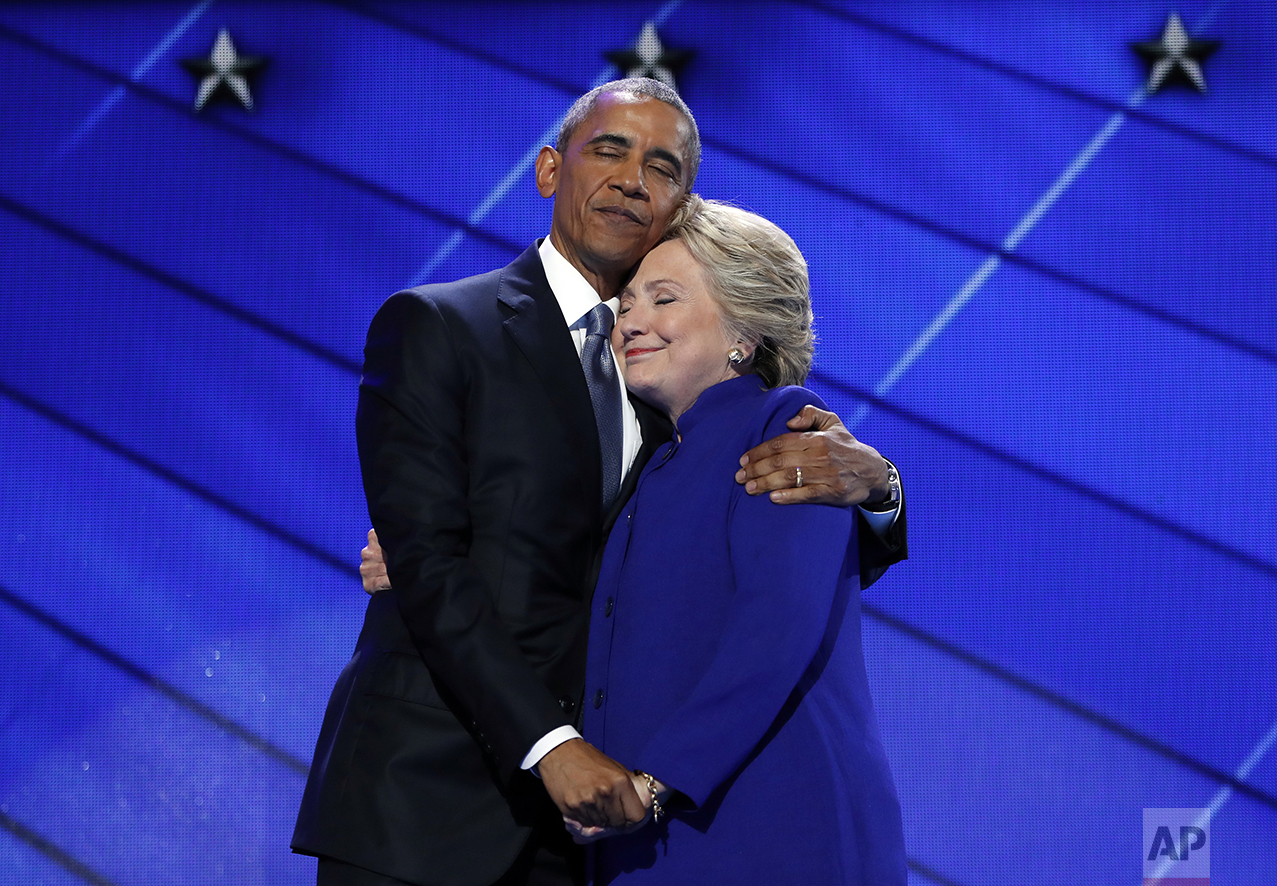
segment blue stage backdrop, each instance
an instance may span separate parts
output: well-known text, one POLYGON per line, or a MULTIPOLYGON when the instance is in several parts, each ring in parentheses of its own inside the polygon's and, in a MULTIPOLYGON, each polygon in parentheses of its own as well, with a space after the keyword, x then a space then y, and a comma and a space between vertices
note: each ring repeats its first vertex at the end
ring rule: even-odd
POLYGON ((865 596, 867 664, 903 806, 913 885, 1134 884, 1147 872, 1146 809, 1191 809, 1208 836, 1215 886, 1277 883, 1277 445, 1277 2, 1261 0, 787 2, 205 3, 4 3, 0 11, 0 577, 0 882, 31 884, 304 884, 315 862, 289 854, 288 841, 327 694, 354 645, 365 603, 356 568, 368 521, 357 472, 353 419, 364 330, 381 300, 409 283, 451 279, 501 266, 549 228, 548 204, 535 194, 530 162, 575 95, 619 73, 602 54, 633 45, 649 21, 667 48, 693 51, 678 80, 705 137, 699 192, 759 211, 791 232, 810 262, 819 339, 811 386, 903 471, 913 553, 865 596), (208 59, 223 28, 238 56, 268 60, 243 76, 251 110, 224 88, 197 113, 200 80, 181 61, 208 59), (1157 92, 1132 42, 1161 40, 1174 11, 1193 41, 1157 92))

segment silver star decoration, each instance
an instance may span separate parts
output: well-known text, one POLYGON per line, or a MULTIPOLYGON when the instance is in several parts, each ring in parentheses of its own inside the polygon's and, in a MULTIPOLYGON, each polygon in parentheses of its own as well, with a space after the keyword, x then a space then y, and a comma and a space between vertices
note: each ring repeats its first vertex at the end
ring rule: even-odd
POLYGON ((247 77, 265 65, 267 60, 263 58, 239 55, 227 30, 222 28, 208 57, 182 60, 181 64, 194 75, 201 78, 194 105, 195 111, 200 111, 212 99, 224 93, 231 95, 247 110, 253 110, 253 101, 247 77))
POLYGON ((1130 44, 1133 49, 1142 56, 1149 65, 1149 73, 1145 91, 1150 95, 1156 92, 1166 83, 1178 80, 1194 87, 1200 92, 1205 93, 1207 88, 1201 63, 1220 46, 1218 41, 1194 40, 1189 37, 1178 14, 1170 13, 1160 39, 1140 42, 1130 44))
POLYGON ((647 78, 657 80, 677 90, 675 76, 694 54, 689 50, 670 50, 662 44, 653 22, 649 21, 643 27, 639 37, 630 49, 606 52, 603 57, 621 69, 625 77, 647 78))

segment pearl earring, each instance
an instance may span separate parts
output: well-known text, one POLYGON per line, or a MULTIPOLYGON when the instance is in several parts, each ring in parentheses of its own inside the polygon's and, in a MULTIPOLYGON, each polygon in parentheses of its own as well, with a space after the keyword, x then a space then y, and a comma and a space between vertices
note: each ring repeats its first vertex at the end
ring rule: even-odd
POLYGON ((745 353, 738 347, 732 347, 728 352, 728 359, 733 364, 741 364, 745 359, 745 353))

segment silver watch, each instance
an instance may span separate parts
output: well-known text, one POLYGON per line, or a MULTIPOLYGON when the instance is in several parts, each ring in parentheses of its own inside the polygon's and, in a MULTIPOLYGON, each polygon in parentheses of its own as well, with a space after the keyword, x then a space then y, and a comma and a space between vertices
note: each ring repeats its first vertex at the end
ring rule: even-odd
POLYGON ((894 509, 898 506, 901 499, 901 486, 898 473, 895 467, 888 460, 887 470, 889 489, 887 498, 882 501, 874 503, 863 503, 859 506, 871 512, 886 512, 894 509))

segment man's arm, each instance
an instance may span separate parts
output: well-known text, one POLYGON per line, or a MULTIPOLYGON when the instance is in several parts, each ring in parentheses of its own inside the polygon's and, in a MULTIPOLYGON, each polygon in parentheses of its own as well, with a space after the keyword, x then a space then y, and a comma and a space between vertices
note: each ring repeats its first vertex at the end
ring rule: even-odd
MULTIPOLYGON (((434 677, 446 686, 464 710, 457 712, 505 778, 513 774, 538 738, 568 722, 555 698, 493 607, 491 590, 468 556, 473 532, 468 494, 469 466, 462 430, 466 423, 465 374, 457 344, 437 306, 409 293, 388 300, 370 327, 356 422, 361 464, 370 513, 378 532, 369 536, 369 553, 381 542, 399 610, 419 652, 434 677)), ((564 813, 597 824, 620 825, 643 812, 623 767, 578 740, 551 751, 540 761, 546 786, 564 813)))
POLYGON ((868 588, 891 565, 907 557, 904 496, 896 474, 894 507, 885 501, 894 493, 889 476, 895 469, 876 449, 859 441, 844 427, 837 414, 808 405, 786 423, 791 432, 773 438, 748 451, 741 459, 742 468, 735 477, 752 496, 767 493, 772 501, 784 505, 807 502, 862 507, 858 522, 862 587, 868 588), (802 486, 797 485, 801 470, 802 486))
POLYGON ((752 496, 769 491, 771 500, 779 504, 816 503, 849 506, 882 502, 890 493, 887 462, 877 450, 857 440, 845 427, 836 414, 808 405, 786 423, 791 432, 773 438, 752 449, 741 458, 742 467, 735 477, 752 496), (802 488, 797 487, 797 469, 802 469, 802 488))
MULTIPOLYGON (((752 496, 768 492, 772 501, 782 504, 810 502, 847 506, 858 505, 880 513, 872 519, 859 519, 862 586, 867 588, 894 563, 907 558, 907 540, 903 491, 898 489, 899 498, 894 507, 874 507, 890 495, 889 463, 877 450, 852 436, 835 413, 808 406, 786 424, 793 431, 768 440, 744 454, 736 478, 752 496), (797 468, 802 468, 803 487, 796 487, 797 468)), ((368 545, 361 552, 360 570, 364 588, 369 594, 391 587, 375 532, 370 529, 368 545)))
POLYGON ((356 417, 360 461, 368 507, 384 553, 398 609, 418 651, 434 677, 445 685, 464 710, 457 713, 506 778, 515 770, 525 751, 543 733, 567 722, 551 692, 528 661, 493 607, 491 590, 469 556, 473 529, 469 496, 469 462, 463 432, 467 422, 465 355, 436 304, 413 294, 400 293, 383 304, 370 325, 356 417))

